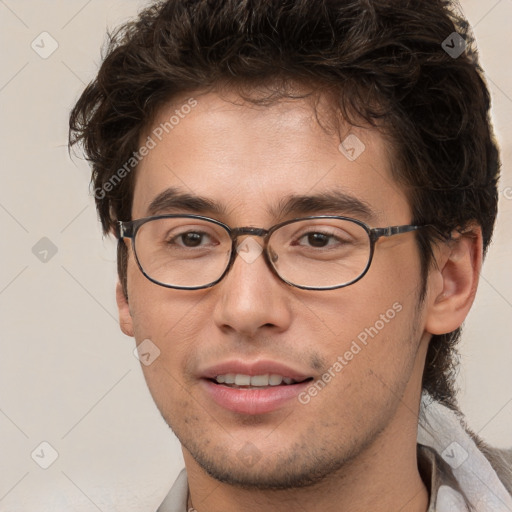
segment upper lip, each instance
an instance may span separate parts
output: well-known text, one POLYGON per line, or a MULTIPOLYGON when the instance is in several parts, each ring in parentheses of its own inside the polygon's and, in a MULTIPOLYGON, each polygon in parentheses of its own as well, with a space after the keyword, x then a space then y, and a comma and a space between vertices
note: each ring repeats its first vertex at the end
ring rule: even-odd
POLYGON ((310 378, 311 376, 301 371, 279 362, 271 360, 258 360, 254 361, 234 360, 228 360, 208 367, 199 372, 200 378, 213 379, 219 375, 234 374, 240 374, 252 376, 258 375, 273 374, 292 379, 299 382, 310 378))

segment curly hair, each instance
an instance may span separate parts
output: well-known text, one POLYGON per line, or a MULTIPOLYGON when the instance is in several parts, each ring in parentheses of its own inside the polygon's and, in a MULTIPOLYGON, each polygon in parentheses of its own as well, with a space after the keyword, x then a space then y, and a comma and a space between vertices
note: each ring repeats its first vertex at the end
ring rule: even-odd
MULTIPOLYGON (((438 239, 436 232, 447 234, 475 222, 482 228, 484 248, 489 245, 497 213, 499 157, 489 117, 490 97, 478 61, 468 24, 448 0, 172 0, 156 2, 110 35, 97 77, 86 87, 70 115, 70 146, 81 143, 92 168, 92 179, 99 216, 105 233, 115 232, 116 220, 130 220, 135 172, 126 172, 114 183, 111 179, 134 156, 144 133, 161 107, 177 95, 193 91, 208 91, 223 86, 235 88, 246 100, 269 103, 294 96, 293 83, 313 93, 327 93, 338 118, 353 125, 368 124, 386 135, 393 145, 393 175, 407 192, 415 224, 432 224, 436 230, 417 233, 424 289, 432 261, 432 247, 438 239), (268 95, 251 97, 251 90, 263 84, 268 95), (462 46, 459 53, 447 51, 462 46)), ((454 378, 457 362, 456 344, 460 336, 460 330, 431 337, 422 386, 439 400, 455 408, 454 378)), ((123 242, 118 244, 118 274, 126 292, 127 251, 123 242)))

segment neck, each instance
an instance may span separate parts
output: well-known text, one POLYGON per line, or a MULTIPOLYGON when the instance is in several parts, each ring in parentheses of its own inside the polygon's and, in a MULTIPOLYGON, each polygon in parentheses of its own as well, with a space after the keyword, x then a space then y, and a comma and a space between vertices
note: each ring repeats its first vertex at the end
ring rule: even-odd
POLYGON ((426 512, 429 500, 428 492, 418 470, 416 445, 417 423, 417 407, 411 409, 411 404, 403 401, 390 425, 358 456, 317 484, 308 487, 285 490, 242 489, 221 483, 207 475, 185 449, 184 456, 187 469, 191 501, 193 508, 198 512, 254 512, 264 510, 270 512, 275 512, 287 509, 305 510, 313 512, 353 512, 367 510, 374 512, 387 512, 391 510, 399 510, 403 512, 426 512))

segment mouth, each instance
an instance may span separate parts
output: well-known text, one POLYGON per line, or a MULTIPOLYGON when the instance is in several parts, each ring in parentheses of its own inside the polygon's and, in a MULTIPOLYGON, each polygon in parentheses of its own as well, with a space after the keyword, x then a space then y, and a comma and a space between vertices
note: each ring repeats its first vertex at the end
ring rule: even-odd
POLYGON ((313 377, 273 361, 249 363, 238 361, 233 361, 215 366, 203 372, 200 380, 204 390, 216 404, 225 410, 241 414, 248 414, 252 415, 268 413, 282 408, 300 404, 297 398, 300 392, 304 390, 313 379, 313 377))
POLYGON ((254 375, 227 373, 226 374, 218 375, 213 379, 209 379, 214 383, 234 389, 260 389, 271 388, 277 386, 289 386, 312 380, 312 377, 305 378, 301 380, 297 380, 277 374, 268 374, 254 375))

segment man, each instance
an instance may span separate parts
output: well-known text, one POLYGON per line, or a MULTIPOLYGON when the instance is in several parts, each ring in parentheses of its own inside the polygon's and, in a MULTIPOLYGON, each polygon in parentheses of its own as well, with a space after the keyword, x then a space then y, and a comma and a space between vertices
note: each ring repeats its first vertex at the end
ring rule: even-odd
POLYGON ((490 241, 496 216, 499 161, 488 116, 489 99, 464 22, 441 0, 228 1, 172 0, 152 5, 114 35, 97 78, 86 89, 71 114, 71 144, 82 143, 93 168, 94 192, 103 229, 119 237, 117 298, 122 332, 134 337, 146 360, 142 368, 157 407, 182 444, 186 467, 158 510, 212 512, 265 510, 344 511, 512 511, 511 472, 505 454, 489 448, 462 426, 453 390, 454 347, 476 291, 483 254, 490 241))

